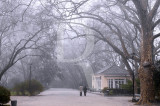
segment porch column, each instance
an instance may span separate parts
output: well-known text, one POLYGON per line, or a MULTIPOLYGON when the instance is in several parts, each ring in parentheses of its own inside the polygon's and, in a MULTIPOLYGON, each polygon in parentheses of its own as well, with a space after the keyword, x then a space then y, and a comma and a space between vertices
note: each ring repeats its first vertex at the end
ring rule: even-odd
POLYGON ((124 84, 126 84, 126 77, 124 80, 124 84))
POLYGON ((113 88, 115 88, 115 79, 113 79, 113 88))

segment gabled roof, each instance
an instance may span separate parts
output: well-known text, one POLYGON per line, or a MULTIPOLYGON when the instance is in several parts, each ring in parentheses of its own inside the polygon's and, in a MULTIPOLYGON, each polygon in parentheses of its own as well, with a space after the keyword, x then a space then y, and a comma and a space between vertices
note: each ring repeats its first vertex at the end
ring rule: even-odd
POLYGON ((106 69, 106 67, 96 73, 96 75, 100 75, 111 76, 128 76, 129 74, 127 70, 123 69, 120 67, 116 65, 112 65, 112 66, 108 68, 108 66, 106 69))

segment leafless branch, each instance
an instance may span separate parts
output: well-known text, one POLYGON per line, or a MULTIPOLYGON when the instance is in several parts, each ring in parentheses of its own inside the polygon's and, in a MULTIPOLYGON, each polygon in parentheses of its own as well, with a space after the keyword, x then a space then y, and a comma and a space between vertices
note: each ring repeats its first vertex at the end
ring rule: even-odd
POLYGON ((160 35, 160 33, 157 34, 152 37, 152 41, 154 41, 154 39, 158 38, 160 35))
POLYGON ((154 24, 152 27, 153 30, 160 22, 160 19, 158 19, 154 24))
POLYGON ((31 0, 27 6, 27 7, 24 11, 22 15, 22 21, 21 19, 22 23, 24 19, 24 16, 26 12, 31 4, 33 0, 31 0))
POLYGON ((155 15, 160 5, 160 0, 157 0, 154 5, 152 9, 148 15, 149 17, 150 22, 151 21, 155 15))

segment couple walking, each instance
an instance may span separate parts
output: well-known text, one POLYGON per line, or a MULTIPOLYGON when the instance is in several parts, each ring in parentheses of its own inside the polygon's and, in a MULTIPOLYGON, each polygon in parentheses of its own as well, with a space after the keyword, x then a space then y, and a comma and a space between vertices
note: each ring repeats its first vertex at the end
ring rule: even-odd
POLYGON ((85 85, 84 87, 82 86, 79 87, 80 92, 80 96, 82 96, 82 92, 84 92, 84 96, 86 96, 87 91, 87 87, 85 85))

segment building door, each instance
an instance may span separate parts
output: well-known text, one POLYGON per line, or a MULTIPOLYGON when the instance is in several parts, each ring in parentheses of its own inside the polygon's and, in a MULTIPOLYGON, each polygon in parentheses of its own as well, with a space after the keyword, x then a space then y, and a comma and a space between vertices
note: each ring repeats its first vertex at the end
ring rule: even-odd
POLYGON ((101 89, 101 77, 96 77, 96 88, 97 90, 101 89))

